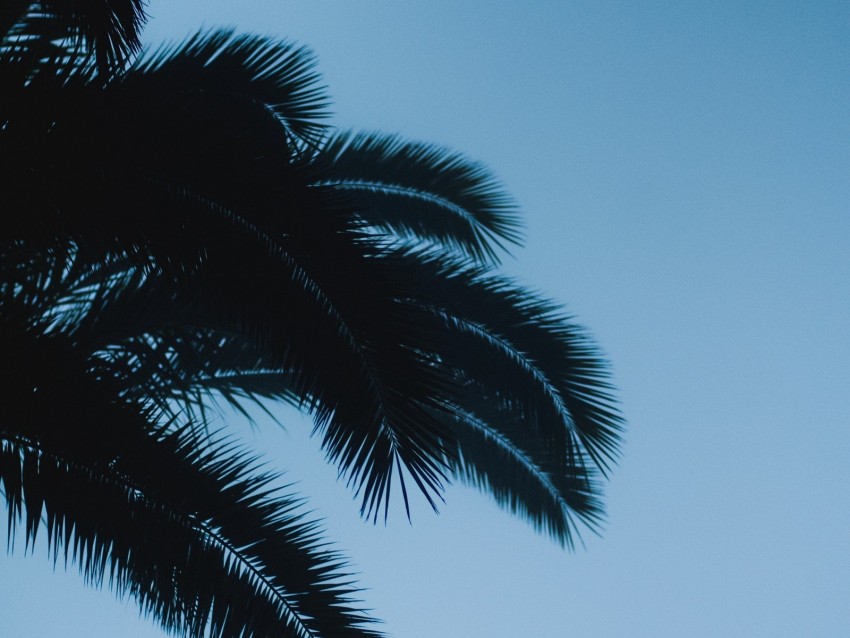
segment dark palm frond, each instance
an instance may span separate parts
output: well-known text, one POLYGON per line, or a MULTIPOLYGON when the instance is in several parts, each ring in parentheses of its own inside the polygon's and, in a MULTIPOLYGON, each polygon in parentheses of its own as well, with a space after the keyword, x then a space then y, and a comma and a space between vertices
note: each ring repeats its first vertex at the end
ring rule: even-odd
POLYGON ((328 115, 328 100, 315 68, 315 57, 309 49, 255 35, 236 35, 232 29, 197 33, 179 43, 163 47, 138 59, 127 76, 128 81, 142 81, 152 76, 156 80, 159 92, 169 87, 185 95, 200 95, 220 106, 235 98, 252 102, 273 113, 291 137, 291 141, 313 146, 318 144, 326 130, 322 122, 328 115))
POLYGON ((176 274, 194 268, 206 250, 207 239, 218 227, 225 236, 236 234, 250 243, 249 250, 281 251, 277 239, 282 233, 281 213, 302 207, 304 189, 275 116, 249 100, 219 107, 202 99, 184 102, 174 93, 153 91, 151 99, 141 99, 135 87, 118 87, 104 92, 84 83, 73 91, 66 85, 24 88, 6 111, 8 124, 0 133, 3 167, 11 185, 0 196, 9 215, 3 236, 47 247, 72 240, 91 260, 101 259, 111 252, 139 255, 142 267, 153 258, 160 268, 168 267, 176 274), (276 223, 274 238, 250 221, 250 215, 259 216, 261 211, 276 223), (196 153, 206 161, 196 163, 190 159, 196 153), (129 156, 125 151, 129 146, 137 151, 129 156), (126 192, 136 193, 127 200, 126 192))
MULTIPOLYGON (((457 388, 473 384, 503 412, 489 425, 498 431, 520 420, 525 426, 525 435, 562 460, 561 473, 585 477, 585 463, 604 465, 617 440, 619 421, 606 389, 607 371, 587 338, 554 313, 556 308, 481 270, 404 252, 368 255, 357 242, 349 246, 339 232, 334 263, 321 265, 298 254, 321 293, 334 301, 332 307, 319 302, 310 292, 293 299, 289 275, 282 276, 275 260, 216 265, 210 254, 185 287, 152 272, 114 281, 87 302, 87 309, 65 315, 79 318, 65 329, 98 356, 108 375, 133 382, 132 396, 145 394, 163 404, 176 399, 185 406, 203 405, 213 387, 237 406, 244 398, 283 398, 312 411, 328 454, 363 497, 364 514, 374 516, 387 505, 392 479, 404 469, 431 498, 440 493, 447 470, 443 460, 456 455, 452 422, 434 416, 470 409, 457 399, 457 388), (261 279, 242 280, 225 274, 237 270, 264 274, 261 279), (242 322, 265 327, 257 337, 246 340, 242 322), (212 298, 227 299, 224 310, 211 306, 212 298), (371 281, 369 289, 357 288, 360 281, 371 281), (237 318, 230 314, 230 307, 241 308, 237 318), (284 303, 267 293, 278 290, 284 303)), ((88 275, 69 288, 87 290, 88 280, 103 275, 88 275)))
POLYGON ((106 581, 121 595, 130 595, 169 631, 188 636, 377 636, 353 599, 355 591, 340 556, 321 541, 316 525, 306 520, 296 499, 276 495, 273 475, 257 473, 256 463, 228 441, 205 441, 192 429, 172 429, 158 425, 153 415, 119 398, 121 392, 89 370, 71 341, 59 335, 47 335, 5 319, 0 336, 9 367, 3 367, 3 385, 13 391, 0 417, 0 475, 7 504, 10 534, 21 520, 28 545, 45 525, 51 553, 78 564, 88 582, 98 585, 106 581))
POLYGON ((456 475, 493 493, 499 503, 529 519, 539 529, 548 531, 556 540, 571 547, 577 531, 572 517, 597 530, 602 517, 598 473, 605 474, 611 461, 616 458, 622 421, 611 391, 608 367, 591 340, 552 303, 519 289, 509 281, 453 262, 403 253, 396 255, 394 269, 407 278, 406 297, 397 301, 406 308, 408 322, 422 333, 440 335, 440 340, 420 341, 434 348, 427 354, 432 364, 454 378, 450 391, 430 389, 435 413, 450 429, 448 440, 457 443, 456 454, 446 459, 456 475))
POLYGON ((409 255, 403 258, 409 268, 408 303, 423 310, 423 322, 429 314, 436 322, 434 330, 442 330, 450 346, 441 357, 441 361, 458 369, 463 378, 482 385, 524 414, 530 426, 536 428, 553 442, 573 440, 602 471, 616 457, 623 422, 613 394, 608 365, 591 339, 563 313, 558 305, 522 289, 506 278, 490 275, 486 270, 464 267, 455 261, 409 255))
MULTIPOLYGON (((346 276, 337 275, 334 284, 327 279, 329 272, 309 269, 327 303, 299 292, 269 263, 260 281, 228 283, 225 277, 213 276, 204 268, 197 275, 215 283, 219 298, 233 299, 240 295, 242 315, 250 326, 263 328, 253 341, 238 337, 243 320, 209 307, 208 301, 181 292, 175 305, 182 310, 166 315, 208 330, 206 334, 187 332, 175 340, 175 331, 152 330, 146 334, 164 338, 164 343, 180 360, 180 368, 189 384, 172 383, 172 392, 184 388, 183 401, 193 402, 197 389, 216 383, 221 390, 229 380, 232 388, 287 398, 312 413, 329 457, 363 494, 365 515, 376 515, 386 501, 391 480, 400 462, 427 494, 438 494, 443 476, 438 460, 443 454, 443 428, 424 411, 417 397, 430 397, 433 384, 441 383, 440 372, 411 348, 419 337, 395 314, 391 296, 384 291, 386 274, 370 270, 368 260, 342 261, 338 253, 336 265, 346 265, 346 276), (275 390, 257 387, 257 383, 265 384, 274 377, 286 384, 275 390), (370 278, 373 285, 370 290, 357 289, 357 281, 370 278), (280 291, 280 298, 267 298, 271 290, 280 291), (203 339, 207 346, 194 350, 203 339), (194 351, 204 355, 202 359, 195 358, 194 351), (189 346, 181 345, 185 337, 189 346)), ((152 283, 138 300, 156 301, 152 283)), ((117 317, 133 313, 129 311, 116 316, 113 325, 121 324, 117 317)), ((101 311, 101 321, 110 317, 101 311)))
POLYGON ((252 268, 252 259, 240 259, 240 267, 258 276, 247 281, 230 276, 229 260, 219 264, 211 255, 185 285, 153 271, 134 276, 119 276, 97 291, 89 287, 90 273, 77 267, 66 270, 82 274, 80 280, 66 279, 67 294, 54 303, 65 308, 63 329, 87 351, 94 353, 104 375, 123 383, 128 396, 144 396, 159 403, 176 400, 183 405, 202 405, 213 386, 233 403, 247 395, 287 399, 312 413, 330 459, 337 463, 363 497, 364 514, 373 516, 386 507, 391 482, 403 468, 431 500, 439 493, 444 476, 445 428, 424 409, 440 372, 407 345, 421 339, 393 314, 392 295, 377 295, 387 274, 368 270, 369 260, 353 261, 347 273, 355 281, 359 275, 371 277, 376 286, 368 293, 360 292, 343 278, 331 290, 337 306, 327 307, 297 287, 275 262, 256 254, 260 262, 252 268), (368 309, 386 307, 378 325, 368 309), (257 332, 253 337, 245 332, 245 321, 257 332), (270 386, 272 379, 282 383, 277 389, 270 386), (371 294, 375 303, 361 303, 371 294), (268 294, 279 290, 281 298, 268 294))
MULTIPOLYGON (((426 493, 439 494, 446 470, 442 460, 464 451, 454 447, 460 412, 474 429, 488 428, 519 449, 531 450, 530 461, 554 476, 576 477, 573 482, 561 482, 579 495, 561 494, 556 506, 591 523, 597 513, 581 493, 598 493, 598 484, 589 480, 592 465, 605 471, 607 460, 614 457, 621 422, 607 387, 608 370, 590 341, 558 312, 557 306, 528 294, 503 279, 487 276, 485 271, 408 253, 382 253, 380 257, 351 262, 352 281, 338 273, 336 285, 324 287, 357 337, 341 350, 333 344, 339 335, 321 332, 312 319, 307 326, 268 304, 261 314, 277 317, 287 335, 299 334, 298 343, 281 342, 274 348, 239 338, 233 324, 198 304, 198 299, 153 276, 115 284, 68 330, 97 355, 112 377, 134 380, 134 396, 145 394, 163 405, 175 400, 186 409, 209 402, 213 389, 237 407, 243 400, 283 399, 315 413, 329 456, 364 494, 364 513, 373 515, 385 504, 393 476, 402 467, 423 478, 426 493), (370 290, 358 290, 353 281, 362 277, 376 284, 370 290), (313 366, 308 359, 324 353, 333 364, 313 366), (285 361, 274 353, 286 349, 292 356, 285 361)), ((569 525, 559 527, 567 535, 569 525)))
POLYGON ((498 505, 515 515, 527 520, 539 531, 546 533, 562 545, 572 548, 581 535, 578 521, 593 531, 598 531, 603 515, 599 484, 595 477, 595 471, 579 460, 566 457, 530 428, 529 423, 514 411, 505 409, 497 397, 483 396, 470 387, 461 399, 453 413, 444 412, 440 415, 449 423, 457 445, 457 456, 447 459, 454 477, 490 495, 498 505))
POLYGON ((141 49, 140 33, 147 17, 144 10, 144 0, 42 0, 35 4, 44 14, 64 27, 70 36, 82 39, 89 50, 93 51, 101 72, 105 72, 118 68, 141 49))
POLYGON ((98 72, 105 78, 120 71, 128 59, 141 49, 140 32, 146 20, 143 0, 7 0, 0 8, 0 36, 3 50, 20 49, 21 44, 28 43, 31 51, 33 43, 38 43, 38 50, 43 54, 53 48, 54 56, 61 52, 72 52, 74 56, 91 57, 98 72))
MULTIPOLYGON (((399 288, 384 301, 358 291, 365 308, 381 308, 378 317, 348 315, 363 334, 358 342, 368 348, 369 375, 363 381, 350 369, 339 377, 315 369, 322 389, 304 387, 294 369, 283 367, 271 351, 250 344, 208 321, 209 333, 177 326, 200 326, 190 298, 174 297, 154 278, 145 279, 143 289, 113 287, 91 315, 73 328, 73 335, 94 350, 116 378, 134 379, 140 393, 159 398, 160 405, 176 400, 186 411, 210 401, 213 390, 237 407, 245 400, 283 399, 317 414, 329 455, 364 493, 364 513, 374 515, 386 500, 393 474, 401 469, 426 467, 442 483, 448 464, 462 476, 479 483, 486 473, 490 492, 509 494, 509 481, 493 478, 497 463, 519 463, 513 475, 520 486, 501 501, 567 545, 572 542, 572 514, 594 527, 601 515, 593 466, 603 469, 613 455, 621 421, 605 388, 607 369, 589 340, 557 312, 557 307, 525 293, 503 280, 444 262, 420 259, 403 252, 391 257, 389 252, 374 260, 399 275, 399 288), (369 384, 380 383, 379 404, 368 409, 388 414, 386 429, 369 430, 373 412, 352 413, 368 403, 369 384), (587 405, 586 387, 595 387, 605 405, 587 405), (379 447, 383 435, 397 448, 379 447), (383 345, 374 333, 391 335, 383 345), (114 345, 90 339, 108 337, 114 345)), ((440 488, 436 481, 425 489, 438 495, 440 488)), ((387 278, 373 272, 370 280, 378 283, 387 278)))
POLYGON ((52 559, 78 565, 86 581, 135 599, 143 611, 177 636, 377 637, 342 557, 321 539, 318 527, 241 446, 206 430, 206 412, 223 400, 250 419, 251 407, 286 401, 310 413, 327 457, 361 500, 361 514, 375 521, 398 485, 407 511, 411 482, 435 508, 451 477, 478 487, 504 507, 571 548, 582 524, 596 531, 603 518, 599 482, 617 453, 622 424, 604 361, 594 343, 556 305, 492 274, 501 250, 520 239, 516 207, 489 171, 454 152, 381 134, 328 134, 323 122, 328 103, 310 52, 289 43, 225 30, 205 32, 136 58, 144 15, 142 0, 9 1, 0 8, 0 205, 5 220, 0 232, 0 382, 7 393, 0 408, 0 491, 5 497, 9 539, 21 534, 28 547, 45 534, 52 559))
POLYGON ((427 242, 460 252, 481 263, 498 264, 498 249, 504 249, 506 244, 519 244, 520 226, 514 203, 489 171, 461 155, 430 144, 406 142, 393 135, 340 133, 327 140, 316 155, 314 161, 321 175, 319 184, 330 187, 345 195, 357 216, 367 225, 399 236, 417 245, 427 242))
MULTIPOLYGON (((138 484, 139 476, 127 477, 112 469, 77 463, 64 454, 19 438, 1 443, 0 471, 13 530, 17 520, 24 520, 27 543, 35 540, 44 513, 49 548, 54 557, 77 563, 87 582, 98 587, 107 580, 118 595, 130 595, 168 631, 189 636, 275 635, 296 636, 372 636, 377 635, 364 627, 369 618, 354 607, 353 591, 338 555, 325 549, 314 525, 303 519, 298 502, 290 498, 258 498, 266 483, 256 478, 231 485, 223 482, 238 480, 237 468, 231 468, 233 450, 221 448, 227 462, 215 457, 200 460, 199 474, 217 476, 217 509, 226 513, 215 518, 209 505, 196 514, 193 502, 176 504, 159 500, 162 495, 138 484), (238 534, 251 528, 252 534, 238 534)), ((176 454, 166 447, 157 460, 176 454)), ((184 481, 188 473, 181 468, 179 476, 184 481)))

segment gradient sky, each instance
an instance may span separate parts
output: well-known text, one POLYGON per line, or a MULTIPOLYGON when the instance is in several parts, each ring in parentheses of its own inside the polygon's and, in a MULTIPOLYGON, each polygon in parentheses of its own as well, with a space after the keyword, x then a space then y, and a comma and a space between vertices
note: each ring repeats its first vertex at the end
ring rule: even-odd
MULTIPOLYGON (((622 457, 607 488, 608 522, 601 538, 589 534, 574 554, 564 551, 475 492, 453 485, 439 517, 418 502, 409 526, 398 502, 386 527, 361 522, 354 499, 323 460, 304 418, 286 413, 287 431, 233 424, 287 473, 360 573, 367 604, 396 638, 745 636, 834 637, 850 633, 850 75, 850 3, 713 2, 690 8, 675 2, 570 2, 294 0, 216 2, 151 0, 147 42, 180 38, 200 27, 228 25, 303 42, 316 51, 340 127, 394 132, 458 149, 492 168, 523 208, 528 240, 504 266, 507 271, 565 305, 594 334, 611 360, 629 426, 622 457)), ((54 573, 43 549, 25 558, 19 546, 12 557, 0 556, 3 636, 162 637, 129 603, 116 603, 113 593, 86 589, 76 571, 54 573)))

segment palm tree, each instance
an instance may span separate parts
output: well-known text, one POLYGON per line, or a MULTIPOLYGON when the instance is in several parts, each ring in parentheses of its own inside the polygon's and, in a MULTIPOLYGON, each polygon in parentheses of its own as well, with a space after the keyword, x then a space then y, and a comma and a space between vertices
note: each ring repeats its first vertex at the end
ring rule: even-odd
POLYGON ((375 636, 338 554, 327 550, 314 524, 304 520, 294 498, 270 490, 275 477, 258 471, 255 458, 206 426, 205 411, 222 398, 241 410, 285 400, 311 413, 322 447, 361 500, 364 517, 387 516, 392 486, 399 487, 406 507, 410 483, 436 508, 447 478, 474 484, 563 544, 573 544, 577 520, 595 529, 602 515, 598 479, 615 456, 621 427, 604 364, 592 342, 558 308, 495 273, 501 249, 519 240, 516 210, 486 169, 444 149, 377 134, 332 133, 321 124, 327 102, 308 52, 285 43, 223 31, 199 34, 182 43, 136 58, 141 3, 102 1, 114 19, 75 10, 75 3, 26 3, 2 16, 6 30, 0 55, 0 160, 7 185, 0 194, 7 217, 0 243, 3 373, 9 397, 0 424, 0 472, 11 528, 22 523, 27 544, 45 528, 51 552, 79 562, 87 579, 131 595, 166 629, 185 635, 375 636))

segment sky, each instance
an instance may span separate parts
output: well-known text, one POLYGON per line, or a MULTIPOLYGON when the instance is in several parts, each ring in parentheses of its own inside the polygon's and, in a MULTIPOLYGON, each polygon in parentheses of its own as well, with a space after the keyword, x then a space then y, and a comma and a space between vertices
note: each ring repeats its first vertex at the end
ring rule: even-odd
MULTIPOLYGON (((473 490, 452 485, 438 516, 418 500, 409 525, 398 502, 386 526, 360 521, 357 503, 323 458, 305 417, 285 412, 286 431, 264 422, 256 432, 234 418, 231 426, 284 470, 360 574, 364 600, 389 636, 400 638, 741 636, 836 637, 850 632, 850 75, 850 4, 843 2, 572 2, 297 0, 217 2, 150 0, 146 42, 183 38, 200 27, 229 26, 312 46, 334 104, 334 126, 383 131, 446 145, 490 166, 522 208, 527 240, 504 263, 505 271, 560 303, 593 333, 611 362, 628 427, 620 460, 606 488, 607 522, 601 535, 584 534, 584 545, 567 552, 473 490)), ((26 557, 18 546, 12 556, 0 556, 0 606, 7 635, 155 638, 164 634, 110 592, 87 589, 76 571, 53 570, 44 550, 26 557)))

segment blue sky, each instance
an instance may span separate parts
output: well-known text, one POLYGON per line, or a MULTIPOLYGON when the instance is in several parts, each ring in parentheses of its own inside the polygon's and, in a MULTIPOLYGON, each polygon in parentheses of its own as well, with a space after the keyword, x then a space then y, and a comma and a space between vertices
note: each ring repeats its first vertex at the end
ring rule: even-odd
MULTIPOLYGON (((334 102, 334 124, 342 128, 380 130, 443 144, 489 165, 523 207, 527 242, 506 261, 505 270, 562 303, 594 334, 611 360, 629 426, 621 460, 607 488, 608 522, 601 538, 586 534, 586 546, 568 554, 475 492, 453 486, 438 517, 420 503, 409 526, 398 504, 385 528, 360 521, 356 504, 307 435, 309 422, 287 412, 288 431, 236 425, 296 480, 334 539, 360 571, 367 602, 390 635, 403 638, 727 636, 840 636, 850 628, 850 199, 850 7, 847 3, 713 2, 694 7, 682 3, 393 1, 247 1, 237 3, 151 0, 147 41, 181 38, 201 26, 230 25, 311 45, 334 102)), ((129 604, 84 587, 77 573, 54 572, 43 551, 27 557, 1 557, 0 602, 8 635, 161 637, 129 604)))

